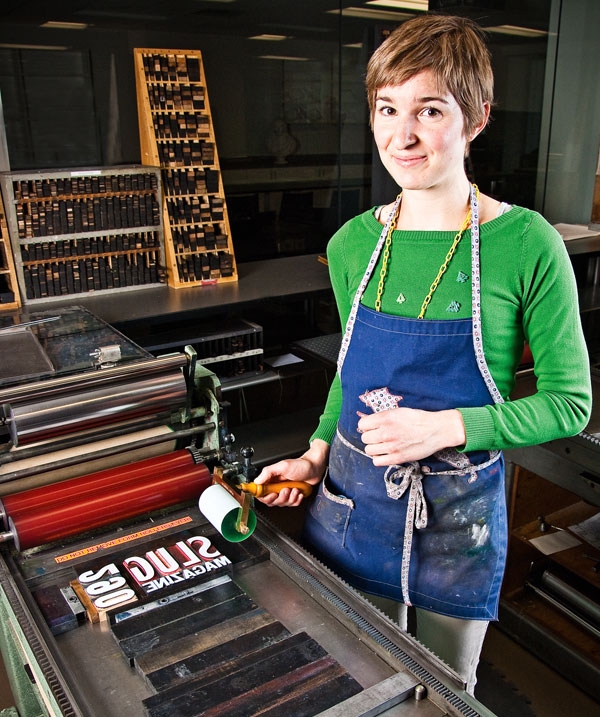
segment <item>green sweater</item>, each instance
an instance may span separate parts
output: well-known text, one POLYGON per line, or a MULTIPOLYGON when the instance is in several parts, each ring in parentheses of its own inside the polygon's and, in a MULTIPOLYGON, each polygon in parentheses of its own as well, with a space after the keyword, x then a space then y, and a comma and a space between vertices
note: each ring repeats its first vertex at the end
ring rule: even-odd
MULTIPOLYGON (((561 237, 537 212, 513 206, 509 211, 482 225, 480 231, 481 296, 483 346, 489 369, 506 403, 466 408, 458 407, 463 417, 467 438, 465 450, 507 449, 537 444, 578 433, 588 424, 591 408, 591 381, 588 355, 580 321, 576 285, 569 258, 561 237), (508 399, 514 387, 516 370, 523 352, 524 342, 528 343, 533 354, 537 387, 534 395, 512 401, 508 399)), ((454 238, 454 232, 394 231, 381 309, 384 313, 415 318, 454 238)), ((348 222, 331 238, 327 251, 331 280, 342 325, 346 325, 352 301, 382 228, 371 209, 348 222)), ((425 319, 456 319, 471 317, 471 286, 470 231, 467 230, 429 305, 425 319)), ((336 374, 317 430, 312 437, 331 443, 340 413, 342 400, 340 379, 336 374)), ((367 307, 374 308, 381 258, 361 299, 367 307)))

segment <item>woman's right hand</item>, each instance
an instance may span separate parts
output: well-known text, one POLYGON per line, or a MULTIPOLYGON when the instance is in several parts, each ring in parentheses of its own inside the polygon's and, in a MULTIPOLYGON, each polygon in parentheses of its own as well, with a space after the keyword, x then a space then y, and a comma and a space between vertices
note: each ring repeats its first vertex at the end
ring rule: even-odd
MULTIPOLYGON (((310 448, 302 457, 295 459, 285 459, 264 468, 254 482, 258 484, 263 484, 271 482, 292 481, 305 482, 313 486, 318 484, 322 478, 326 468, 329 452, 329 444, 319 439, 315 439, 311 444, 310 448)), ((304 497, 301 491, 295 488, 284 488, 278 493, 270 494, 257 499, 269 506, 286 507, 297 507, 302 501, 304 497)))

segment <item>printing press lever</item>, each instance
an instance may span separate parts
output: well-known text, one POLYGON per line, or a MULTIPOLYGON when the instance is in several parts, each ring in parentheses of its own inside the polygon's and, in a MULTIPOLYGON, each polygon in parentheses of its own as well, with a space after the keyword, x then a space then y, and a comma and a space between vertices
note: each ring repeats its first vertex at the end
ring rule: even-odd
POLYGON ((235 436, 231 433, 226 433, 222 436, 223 454, 223 458, 226 463, 234 463, 235 459, 236 459, 235 452, 233 448, 233 444, 235 443, 235 436))
POLYGON ((242 473, 244 477, 244 482, 252 482, 258 473, 256 466, 251 461, 252 457, 254 454, 254 449, 248 445, 240 449, 240 452, 243 458, 242 473))

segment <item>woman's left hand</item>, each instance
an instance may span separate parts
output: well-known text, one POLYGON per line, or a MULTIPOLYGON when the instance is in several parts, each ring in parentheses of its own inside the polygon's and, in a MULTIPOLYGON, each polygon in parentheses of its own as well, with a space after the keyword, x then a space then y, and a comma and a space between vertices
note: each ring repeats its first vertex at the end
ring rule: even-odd
POLYGON ((373 465, 380 466, 394 465, 424 459, 445 448, 461 446, 466 442, 465 427, 459 410, 429 411, 400 407, 367 415, 359 412, 358 430, 365 445, 365 453, 373 458, 373 465))

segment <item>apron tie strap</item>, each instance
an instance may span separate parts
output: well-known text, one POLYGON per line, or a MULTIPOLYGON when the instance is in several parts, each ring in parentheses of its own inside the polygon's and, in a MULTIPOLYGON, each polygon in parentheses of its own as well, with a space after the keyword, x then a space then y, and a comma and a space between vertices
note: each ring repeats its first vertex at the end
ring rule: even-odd
POLYGON ((389 497, 398 500, 409 489, 405 526, 401 574, 401 586, 404 603, 410 607, 408 583, 412 546, 413 526, 419 529, 427 527, 427 506, 424 494, 422 481, 423 475, 420 464, 416 461, 401 465, 390 466, 384 476, 386 491, 389 497))
MULTIPOLYGON (((479 471, 488 467, 501 458, 501 451, 490 451, 488 460, 480 464, 472 464, 467 454, 460 453, 454 449, 446 449, 435 454, 437 458, 446 462, 455 468, 433 472, 430 466, 421 464, 417 461, 389 466, 384 473, 384 482, 388 497, 397 501, 409 490, 405 523, 401 572, 401 587, 404 604, 411 606, 408 581, 414 528, 421 529, 427 527, 428 513, 423 487, 423 477, 428 476, 459 475, 469 475, 469 484, 477 479, 479 471)), ((347 440, 338 427, 336 434, 338 439, 351 450, 372 461, 367 454, 347 440)))
POLYGON ((468 483, 472 483, 476 481, 478 477, 478 472, 488 467, 494 463, 500 458, 501 454, 500 450, 495 450, 489 451, 489 459, 479 464, 473 464, 467 455, 459 452, 453 448, 448 448, 435 453, 435 457, 453 466, 456 470, 452 471, 430 472, 431 475, 439 475, 444 474, 449 475, 454 474, 469 473, 468 483))

